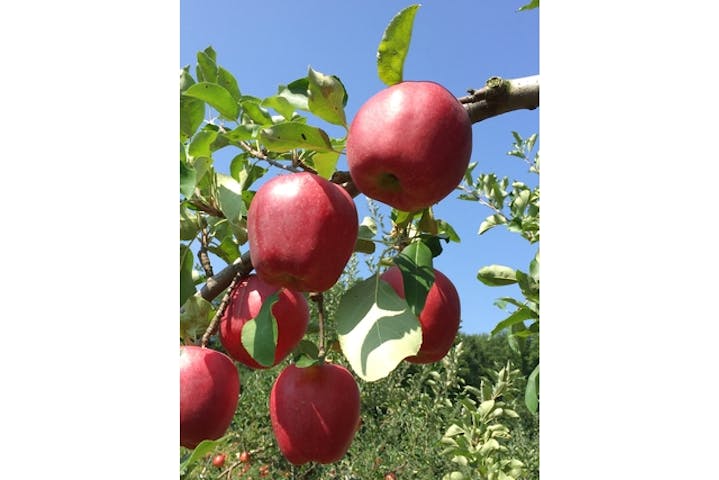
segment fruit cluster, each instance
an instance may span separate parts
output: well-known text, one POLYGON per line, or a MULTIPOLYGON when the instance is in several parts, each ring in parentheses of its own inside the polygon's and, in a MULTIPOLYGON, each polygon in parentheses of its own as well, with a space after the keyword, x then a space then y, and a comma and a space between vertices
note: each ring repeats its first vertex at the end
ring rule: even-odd
MULTIPOLYGON (((247 215, 248 242, 255 274, 247 275, 235 287, 220 322, 219 338, 227 354, 197 346, 180 346, 180 417, 181 445, 194 449, 201 440, 221 438, 229 427, 240 396, 240 379, 233 360, 255 369, 274 368, 294 350, 305 335, 309 319, 309 309, 305 294, 325 291, 337 282, 355 248, 358 232, 358 217, 354 201, 344 188, 311 172, 281 174, 263 184, 253 197, 247 215), (272 327, 275 353, 260 360, 245 330, 272 327), (259 324, 263 315, 272 321, 259 324)), ((352 180, 360 192, 399 210, 413 212, 425 209, 446 197, 458 184, 467 168, 472 144, 471 122, 464 108, 450 92, 434 82, 407 82, 384 89, 362 105, 349 129, 346 154, 352 180)), ((292 464, 336 462, 345 455, 360 425, 360 392, 355 378, 347 368, 321 359, 303 368, 292 363, 281 371, 271 389, 269 408, 273 431, 280 451, 292 464)), ((418 317, 423 337, 418 353, 404 360, 416 363, 437 362, 448 353, 460 325, 460 302, 456 289, 445 275, 434 269, 434 280, 418 317)), ((402 272, 395 265, 380 276, 400 297, 405 298, 402 272)))

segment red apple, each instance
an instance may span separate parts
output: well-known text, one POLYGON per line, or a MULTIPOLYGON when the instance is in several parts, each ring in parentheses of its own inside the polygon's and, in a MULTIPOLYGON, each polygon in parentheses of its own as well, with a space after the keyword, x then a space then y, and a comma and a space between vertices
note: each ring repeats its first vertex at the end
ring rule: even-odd
POLYGON ((284 287, 301 292, 323 292, 336 283, 353 251, 358 233, 358 220, 356 207, 351 197, 344 188, 312 173, 301 172, 282 175, 270 180, 259 188, 250 205, 248 212, 248 238, 252 263, 258 276, 269 284, 284 287))
POLYGON ((237 405, 240 393, 240 379, 235 365, 229 357, 218 351, 198 346, 180 346, 180 445, 193 449, 203 440, 215 440, 223 436, 232 421, 237 405))
POLYGON ((424 209, 441 200, 454 190, 462 179, 468 166, 472 147, 472 134, 471 121, 464 107, 447 89, 435 82, 405 81, 386 88, 375 95, 362 105, 352 122, 348 134, 346 149, 349 170, 355 186, 367 196, 400 210, 412 212, 424 209))
MULTIPOLYGON (((455 287, 449 279, 438 270, 434 268, 435 280, 427 295, 426 302, 419 316, 422 333, 422 343, 419 351, 416 356, 405 358, 409 363, 432 363, 438 361, 444 357, 451 347, 459 329, 460 317, 460 299, 455 287)), ((390 285, 401 298, 405 298, 403 280, 399 267, 393 266, 379 277, 390 285)))
POLYGON ((343 457, 349 448, 356 432, 360 418, 360 395, 358 386, 351 373, 345 368, 337 364, 323 363, 304 368, 299 368, 291 364, 283 370, 275 381, 270 394, 270 414, 273 431, 281 452, 292 464, 299 465, 312 461, 326 464, 335 462, 343 457))
POLYGON ((226 455, 221 453, 213 457, 212 462, 212 463, 215 467, 220 468, 224 465, 226 459, 226 455))
MULTIPOLYGON (((264 301, 279 289, 266 283, 256 275, 252 274, 243 279, 232 292, 229 303, 225 311, 220 324, 219 335, 222 345, 232 358, 252 368, 259 369, 269 368, 256 362, 242 344, 242 330, 245 324, 258 315, 264 301)), ((278 337, 273 366, 282 361, 297 345, 304 336, 309 320, 309 308, 305 297, 300 293, 288 289, 282 288, 279 294, 279 299, 272 307, 271 311, 277 321, 278 331, 278 337)))

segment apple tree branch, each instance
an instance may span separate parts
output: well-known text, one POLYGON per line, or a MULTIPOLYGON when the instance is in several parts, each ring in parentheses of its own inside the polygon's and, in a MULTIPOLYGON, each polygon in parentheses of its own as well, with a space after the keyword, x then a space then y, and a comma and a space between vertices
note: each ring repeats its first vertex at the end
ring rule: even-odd
MULTIPOLYGON (((482 88, 469 90, 467 96, 457 98, 465 107, 473 124, 497 116, 517 110, 525 109, 533 110, 539 107, 539 75, 512 79, 503 79, 499 77, 491 77, 482 88)), ((200 289, 200 294, 206 301, 211 301, 227 288, 237 276, 245 276, 252 272, 253 268, 250 257, 250 252, 246 251, 242 256, 215 275, 207 279, 206 284, 200 289)), ((352 197, 356 197, 360 193, 354 185, 348 172, 338 172, 333 175, 331 180, 345 188, 352 197)))

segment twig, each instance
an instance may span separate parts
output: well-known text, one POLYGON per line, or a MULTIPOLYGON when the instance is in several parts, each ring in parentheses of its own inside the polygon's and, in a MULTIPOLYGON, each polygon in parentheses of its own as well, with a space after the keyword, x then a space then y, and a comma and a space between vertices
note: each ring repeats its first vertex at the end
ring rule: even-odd
POLYGON ((325 354, 325 345, 324 326, 325 318, 323 296, 323 292, 313 292, 309 294, 309 298, 317 304, 318 311, 319 337, 319 351, 318 355, 321 359, 325 354))
POLYGON ((214 275, 212 266, 209 258, 208 251, 208 247, 209 241, 206 226, 204 219, 202 219, 203 224, 201 232, 201 246, 198 252, 198 258, 207 278, 209 278, 214 275))
POLYGON ((206 347, 210 337, 216 332, 219 325, 219 322, 229 302, 232 292, 239 280, 245 276, 240 273, 238 273, 231 282, 215 314, 202 337, 201 344, 202 347, 206 347))

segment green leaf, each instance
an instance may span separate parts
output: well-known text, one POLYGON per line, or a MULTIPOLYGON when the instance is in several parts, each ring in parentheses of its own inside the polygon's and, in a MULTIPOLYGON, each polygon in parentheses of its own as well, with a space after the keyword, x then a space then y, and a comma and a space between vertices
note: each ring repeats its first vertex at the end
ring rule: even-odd
POLYGON ((536 414, 538 410, 539 400, 539 366, 538 364, 528 378, 525 393, 525 403, 528 409, 531 413, 536 414))
POLYGON ((262 102, 259 98, 250 96, 242 96, 241 103, 243 109, 244 115, 250 119, 254 123, 265 126, 274 124, 272 117, 268 111, 260 105, 262 102))
POLYGON ((191 165, 186 162, 181 160, 180 163, 180 193, 187 198, 191 197, 195 188, 197 180, 197 172, 191 165))
POLYGON ((201 228, 199 220, 199 216, 187 208, 183 201, 180 205, 180 239, 187 241, 192 240, 197 234, 201 228))
POLYGON ((260 105, 266 108, 271 108, 278 112, 287 120, 291 120, 292 117, 295 111, 295 107, 290 103, 288 99, 282 96, 278 95, 274 95, 263 100, 260 105))
POLYGON ((205 110, 205 104, 203 101, 193 98, 181 96, 180 99, 180 132, 188 138, 192 137, 204 120, 205 110))
POLYGON ((523 6, 518 9, 518 12, 525 11, 537 8, 539 7, 539 0, 531 0, 531 2, 523 6))
POLYGON ((235 100, 235 101, 239 101, 241 97, 241 93, 236 79, 231 73, 222 67, 218 67, 217 79, 217 83, 228 91, 235 100))
POLYGON ((365 216, 359 226, 358 233, 358 237, 369 240, 373 240, 378 231, 378 227, 375 221, 372 217, 365 216))
POLYGON ((539 283, 531 278, 525 273, 521 271, 517 270, 516 273, 516 278, 521 291, 524 296, 529 300, 535 302, 539 302, 539 283))
POLYGON ((220 209, 230 222, 239 221, 241 217, 247 213, 245 204, 242 195, 242 186, 235 179, 230 176, 221 174, 217 174, 218 194, 218 201, 220 209))
POLYGON ((227 89, 215 83, 204 82, 200 82, 189 87, 183 94, 183 95, 201 100, 207 103, 217 110, 221 115, 230 120, 236 120, 239 114, 239 105, 227 89))
POLYGON ((236 179, 244 190, 250 187, 256 180, 260 178, 269 170, 254 163, 249 162, 248 158, 248 154, 244 153, 234 157, 230 163, 230 170, 232 177, 236 179))
POLYGON ((324 74, 309 67, 308 72, 308 107, 313 114, 330 123, 342 126, 347 127, 346 118, 344 110, 347 100, 347 94, 343 84, 338 77, 324 74))
POLYGON ((211 145, 217 137, 218 133, 212 130, 204 130, 197 133, 193 138, 188 148, 188 154, 191 159, 199 157, 211 157, 212 153, 211 149, 211 145))
POLYGON ((477 276, 478 280, 487 285, 492 286, 502 286, 517 283, 516 271, 510 267, 499 265, 489 265, 491 266, 486 266, 480 269, 477 276))
POLYGON ((190 86, 195 83, 195 82, 191 75, 189 71, 189 65, 182 68, 180 74, 180 92, 184 91, 190 86))
POLYGON ((312 160, 314 167, 317 171, 318 175, 329 180, 332 176, 336 169, 340 154, 339 152, 332 151, 330 152, 318 152, 312 156, 312 160))
POLYGON ((404 288, 405 298, 412 312, 418 317, 423 308, 429 291, 434 282, 434 273, 432 259, 432 253, 429 247, 421 241, 414 241, 409 245, 398 255, 394 258, 394 262, 399 268, 402 275, 404 288))
POLYGON ((269 150, 279 152, 284 152, 299 148, 309 150, 324 152, 333 152, 332 146, 329 138, 326 132, 319 128, 296 122, 282 123, 260 130, 259 135, 261 140, 269 150))
POLYGON ((459 236, 450 224, 443 220, 438 220, 438 230, 440 235, 444 235, 449 239, 447 240, 460 244, 461 240, 459 236))
POLYGON ((221 135, 227 138, 231 142, 237 143, 243 141, 251 140, 253 137, 257 127, 252 127, 254 126, 240 124, 233 129, 221 135))
POLYGON ((185 245, 180 243, 180 306, 182 306, 188 298, 194 294, 196 290, 194 282, 192 278, 193 263, 194 263, 192 251, 185 245))
POLYGON ((420 230, 422 232, 428 233, 434 235, 438 235, 439 226, 438 222, 435 218, 431 207, 426 207, 423 211, 417 226, 420 230))
POLYGON ((180 465, 180 474, 182 475, 187 473, 192 466, 206 455, 214 450, 218 445, 227 440, 229 435, 216 440, 204 440, 198 444, 192 452, 180 465))
POLYGON ((529 269, 529 274, 531 279, 538 283, 539 279, 539 259, 540 261, 539 251, 536 252, 534 259, 530 262, 529 269))
POLYGON ((262 366, 269 367, 274 363, 275 354, 277 343, 278 331, 277 322, 271 311, 272 306, 279 300, 279 290, 265 299, 257 316, 243 325, 241 337, 242 344, 253 359, 262 366))
POLYGON ((209 49, 212 55, 215 52, 209 47, 204 51, 198 52, 197 56, 198 68, 198 78, 202 78, 206 82, 217 83, 218 71, 217 66, 214 58, 206 53, 209 49))
POLYGON ((523 305, 513 312, 510 316, 503 320, 498 323, 492 331, 490 335, 495 335, 497 334, 506 328, 510 327, 515 324, 530 319, 534 318, 538 318, 535 312, 523 305))
POLYGON ((303 77, 294 81, 287 85, 279 85, 277 95, 287 100, 290 105, 291 105, 296 109, 305 111, 309 111, 309 92, 308 94, 309 86, 309 81, 307 77, 303 77))
POLYGON ((405 8, 396 15, 389 23, 384 32, 377 51, 377 65, 379 78, 385 85, 389 86, 399 83, 403 80, 403 68, 409 47, 411 38, 414 20, 419 4, 415 4, 405 8))
POLYGON ((199 295, 195 294, 189 297, 181 307, 180 322, 180 338, 194 340, 200 338, 210 324, 215 312, 213 305, 199 295))
POLYGON ((507 223, 507 220, 505 216, 501 214, 494 214, 487 217, 481 224, 478 231, 478 234, 481 235, 490 229, 498 225, 507 223))
POLYGON ((208 250, 219 257, 228 264, 232 264, 235 260, 241 256, 238 243, 235 240, 230 230, 222 239, 219 246, 213 245, 208 246, 208 250))
POLYGON ((358 283, 345 293, 341 299, 335 315, 337 331, 341 349, 356 374, 365 381, 376 381, 389 375, 403 359, 418 353, 422 340, 421 327, 416 316, 412 314, 406 301, 400 298, 388 283, 381 281, 376 275, 358 283))

